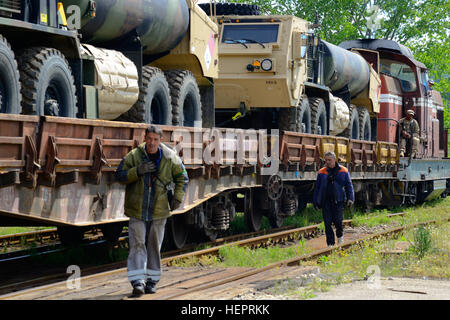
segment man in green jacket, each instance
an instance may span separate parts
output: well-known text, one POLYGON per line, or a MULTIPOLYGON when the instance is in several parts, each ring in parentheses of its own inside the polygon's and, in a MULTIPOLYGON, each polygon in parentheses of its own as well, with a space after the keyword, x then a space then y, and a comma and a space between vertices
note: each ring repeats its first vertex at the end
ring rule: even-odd
POLYGON ((161 269, 160 250, 164 235, 165 223, 170 214, 170 210, 176 210, 183 202, 188 181, 188 176, 182 161, 173 150, 161 142, 162 132, 158 127, 151 125, 145 131, 145 142, 129 152, 121 162, 115 173, 117 181, 126 184, 124 209, 125 215, 129 217, 129 239, 130 249, 127 263, 128 277, 133 287, 133 296, 139 296, 145 293, 156 293, 155 285, 161 278, 161 269), (175 184, 172 199, 169 200, 168 192, 169 186, 175 184))

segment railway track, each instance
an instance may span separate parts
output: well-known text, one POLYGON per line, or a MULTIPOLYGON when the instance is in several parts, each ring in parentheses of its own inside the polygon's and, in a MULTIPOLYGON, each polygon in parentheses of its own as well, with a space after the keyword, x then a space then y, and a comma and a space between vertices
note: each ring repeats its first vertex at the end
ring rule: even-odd
MULTIPOLYGON (((266 234, 276 233, 286 231, 294 227, 284 227, 275 229, 234 235, 217 239, 216 240, 200 244, 192 244, 180 249, 167 251, 162 253, 163 263, 170 264, 172 260, 195 254, 199 250, 199 246, 215 248, 213 247, 219 247, 226 243, 233 243, 236 241, 243 241, 257 237, 262 237, 266 234)), ((57 253, 64 253, 71 249, 59 244, 57 246, 49 245, 35 246, 30 254, 30 249, 18 250, 6 253, 0 255, 0 265, 6 263, 24 263, 24 260, 40 255, 47 255, 57 253)), ((47 284, 67 278, 67 274, 64 269, 59 272, 22 281, 7 284, 0 287, 0 294, 5 294, 10 292, 22 290, 28 288, 47 284)), ((83 268, 83 274, 88 275, 104 272, 106 270, 112 270, 125 267, 127 261, 120 261, 104 265, 83 268)), ((101 239, 101 233, 92 232, 87 239, 81 246, 85 248, 91 246, 101 245, 107 242, 101 239)), ((38 231, 26 233, 28 241, 47 235, 50 236, 53 230, 50 229, 45 232, 38 231)), ((124 230, 116 245, 128 245, 128 234, 124 230)), ((13 241, 20 238, 22 234, 4 236, 5 241, 13 241)))
MULTIPOLYGON (((337 249, 346 249, 361 242, 383 237, 390 237, 408 229, 414 228, 423 225, 427 225, 437 223, 436 219, 431 221, 421 222, 399 227, 396 227, 383 231, 355 240, 347 241, 342 244, 313 251, 313 252, 305 254, 301 256, 273 263, 264 267, 252 269, 244 272, 240 270, 226 277, 207 282, 199 281, 198 285, 196 285, 180 290, 174 293, 158 297, 158 299, 167 300, 180 299, 187 296, 221 286, 232 283, 236 281, 251 277, 258 274, 265 273, 284 266, 293 266, 300 265, 301 262, 319 257, 328 254, 337 249)), ((146 295, 141 299, 152 299, 152 295, 146 295)))
POLYGON ((57 240, 58 236, 56 227, 51 229, 47 229, 20 233, 4 235, 0 236, 0 247, 15 246, 22 246, 27 244, 31 242, 39 242, 43 243, 45 241, 49 241, 49 240, 53 241, 57 240))
MULTIPOLYGON (((200 250, 194 250, 198 245, 193 246, 179 250, 170 251, 163 254, 162 264, 169 266, 176 261, 192 257, 199 257, 205 255, 216 255, 222 247, 229 246, 243 246, 256 247, 267 246, 300 239, 314 237, 320 233, 320 224, 299 228, 281 228, 269 233, 257 232, 232 236, 215 240, 204 245, 213 247, 200 250), (190 252, 184 252, 182 251, 190 250, 190 252)), ((0 287, 0 294, 7 294, 12 292, 47 284, 60 280, 68 279, 67 273, 60 273, 38 278, 10 284, 0 287)), ((94 277, 102 276, 106 274, 111 275, 126 271, 126 261, 122 261, 106 265, 83 268, 83 277, 87 276, 87 279, 94 277)), ((344 223, 347 226, 351 225, 351 220, 345 220, 344 223)), ((14 298, 15 294, 5 296, 5 298, 14 298)), ((389 215, 391 216, 403 215, 403 213, 389 215)))

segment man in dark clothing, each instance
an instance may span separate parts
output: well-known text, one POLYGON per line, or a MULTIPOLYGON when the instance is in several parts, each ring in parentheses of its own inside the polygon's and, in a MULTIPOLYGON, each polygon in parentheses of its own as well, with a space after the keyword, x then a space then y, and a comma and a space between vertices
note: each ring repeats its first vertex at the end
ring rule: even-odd
POLYGON ((327 245, 330 247, 335 244, 335 236, 332 227, 333 222, 336 228, 336 235, 339 244, 344 242, 343 235, 343 227, 344 203, 346 197, 348 206, 353 205, 354 199, 354 195, 353 186, 348 171, 345 167, 338 164, 336 160, 336 155, 332 152, 327 152, 325 155, 326 166, 319 170, 315 186, 313 202, 315 208, 322 208, 323 217, 324 221, 327 245))

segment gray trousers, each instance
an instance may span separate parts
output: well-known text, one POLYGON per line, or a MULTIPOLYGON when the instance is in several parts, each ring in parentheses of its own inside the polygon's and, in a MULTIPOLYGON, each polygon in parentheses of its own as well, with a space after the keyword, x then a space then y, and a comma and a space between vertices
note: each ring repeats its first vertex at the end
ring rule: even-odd
POLYGON ((129 236, 129 254, 127 262, 128 279, 132 284, 136 282, 141 282, 145 284, 146 280, 155 284, 160 280, 161 274, 161 260, 160 251, 164 236, 165 226, 167 219, 162 219, 154 220, 150 222, 146 222, 136 218, 130 217, 128 230, 129 236))

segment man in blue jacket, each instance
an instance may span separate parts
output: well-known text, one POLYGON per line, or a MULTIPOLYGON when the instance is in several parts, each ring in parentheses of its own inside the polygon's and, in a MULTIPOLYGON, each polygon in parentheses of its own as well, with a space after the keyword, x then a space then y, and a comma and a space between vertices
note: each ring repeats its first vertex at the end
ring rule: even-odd
POLYGON ((347 168, 338 164, 336 160, 336 156, 334 152, 327 152, 325 155, 326 166, 319 170, 315 186, 313 201, 314 207, 318 209, 322 208, 327 244, 330 247, 335 244, 335 236, 331 224, 334 223, 336 230, 336 235, 339 244, 344 242, 343 235, 343 225, 344 205, 346 198, 348 206, 354 205, 354 191, 350 176, 347 168))

